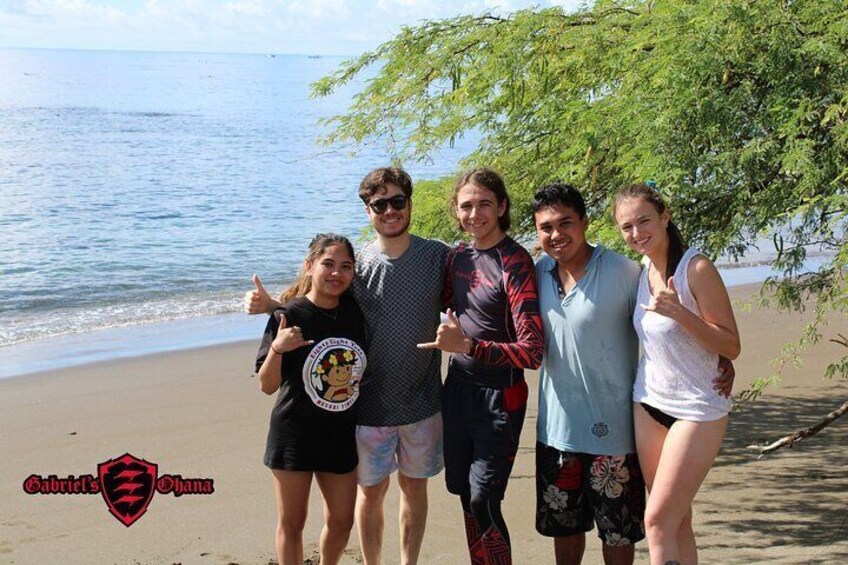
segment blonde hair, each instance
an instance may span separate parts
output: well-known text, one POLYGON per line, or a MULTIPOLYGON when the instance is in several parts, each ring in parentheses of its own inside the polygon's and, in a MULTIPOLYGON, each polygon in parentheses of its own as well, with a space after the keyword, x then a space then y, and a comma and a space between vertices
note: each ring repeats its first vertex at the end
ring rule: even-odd
MULTIPOLYGON (((321 257, 328 248, 334 245, 341 245, 345 246, 352 260, 355 261, 355 257, 353 247, 349 240, 345 237, 337 234, 329 233, 318 233, 309 244, 305 262, 313 263, 321 257)), ((304 267, 301 267, 298 277, 294 283, 281 293, 278 299, 282 305, 296 297, 305 296, 311 289, 312 279, 304 267)))

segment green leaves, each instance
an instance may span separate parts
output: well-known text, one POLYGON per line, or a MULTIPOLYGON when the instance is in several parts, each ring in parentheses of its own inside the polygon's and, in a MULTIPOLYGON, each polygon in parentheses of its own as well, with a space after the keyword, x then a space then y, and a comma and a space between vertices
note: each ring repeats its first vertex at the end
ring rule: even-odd
MULTIPOLYGON (((334 74, 313 85, 314 96, 328 95, 359 76, 368 78, 347 112, 328 121, 334 128, 326 142, 382 143, 399 163, 426 159, 445 144, 469 132, 480 136, 480 144, 464 165, 494 167, 504 175, 515 203, 514 224, 520 236, 534 232, 526 205, 536 187, 556 179, 572 183, 584 190, 596 236, 611 245, 621 246, 607 209, 611 193, 624 184, 653 177, 667 196, 675 219, 690 242, 714 256, 724 253, 739 257, 761 235, 780 233, 785 245, 775 264, 784 276, 765 285, 787 309, 810 304, 823 315, 845 307, 845 226, 848 207, 848 13, 842 0, 668 1, 661 2, 600 0, 572 14, 557 8, 523 10, 504 17, 486 14, 426 22, 404 29, 377 49, 342 64, 334 74), (810 251, 824 257, 817 275, 802 275, 810 251)), ((452 178, 417 183, 415 230, 448 239, 457 236, 447 211, 452 178)))

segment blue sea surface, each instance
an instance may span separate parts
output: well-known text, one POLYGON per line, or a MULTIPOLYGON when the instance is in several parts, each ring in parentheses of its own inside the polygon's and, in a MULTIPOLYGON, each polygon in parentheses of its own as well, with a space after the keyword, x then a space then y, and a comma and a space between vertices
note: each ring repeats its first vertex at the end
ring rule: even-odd
MULTIPOLYGON (((389 162, 384 147, 332 147, 318 145, 319 119, 343 112, 368 76, 326 98, 309 99, 309 84, 335 70, 343 58, 329 57, 0 49, 0 377, 128 356, 258 338, 265 320, 236 313, 254 272, 274 291, 294 277, 310 240, 316 232, 333 231, 358 239, 368 222, 355 192, 364 173, 389 162)), ((416 180, 454 174, 460 161, 478 141, 471 136, 433 155, 430 163, 405 165, 416 180)), ((746 269, 719 266, 729 285, 760 281, 771 273, 768 254, 750 255, 746 269)))
MULTIPOLYGON (((5 347, 43 338, 135 324, 235 312, 254 271, 276 290, 295 275, 313 234, 332 230, 356 239, 368 223, 356 190, 364 173, 389 161, 383 147, 366 147, 353 157, 349 148, 319 146, 319 119, 343 112, 361 82, 321 99, 309 99, 309 84, 333 71, 343 59, 328 57, 0 49, 0 320, 0 357, 5 347)), ((471 149, 471 141, 460 141, 425 164, 407 166, 415 179, 454 174, 459 159, 471 149)))

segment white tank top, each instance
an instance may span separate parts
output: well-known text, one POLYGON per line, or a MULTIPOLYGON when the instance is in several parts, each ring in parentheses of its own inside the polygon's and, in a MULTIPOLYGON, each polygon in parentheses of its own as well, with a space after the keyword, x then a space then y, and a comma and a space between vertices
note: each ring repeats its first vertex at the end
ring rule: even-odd
MULTIPOLYGON (((641 274, 633 323, 639 338, 642 351, 633 392, 633 402, 643 402, 676 418, 694 421, 710 421, 720 419, 730 411, 731 401, 714 390, 714 380, 719 375, 718 364, 718 354, 708 351, 674 320, 656 313, 643 310, 640 305, 650 305, 651 298, 648 277, 650 262, 646 262, 641 274)), ((690 248, 684 254, 674 273, 674 281, 681 304, 700 317, 700 310, 690 289, 688 278, 688 267, 691 259, 701 253, 690 248)))

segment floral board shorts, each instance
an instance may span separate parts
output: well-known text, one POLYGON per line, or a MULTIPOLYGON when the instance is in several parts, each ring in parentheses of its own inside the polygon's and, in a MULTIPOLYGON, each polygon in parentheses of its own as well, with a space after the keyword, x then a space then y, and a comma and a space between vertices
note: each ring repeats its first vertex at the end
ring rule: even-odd
POLYGON ((536 530, 541 534, 550 537, 563 537, 591 531, 595 522, 598 527, 598 534, 603 543, 610 546, 630 545, 644 538, 645 487, 636 453, 617 456, 599 455, 559 451, 555 448, 536 442, 536 474, 537 496, 536 530))

